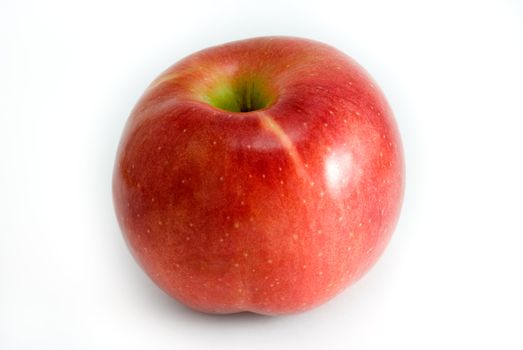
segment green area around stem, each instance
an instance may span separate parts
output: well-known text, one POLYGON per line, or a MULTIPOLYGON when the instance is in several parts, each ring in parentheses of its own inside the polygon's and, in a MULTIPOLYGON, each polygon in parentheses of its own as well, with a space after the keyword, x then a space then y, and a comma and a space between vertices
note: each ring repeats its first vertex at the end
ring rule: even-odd
POLYGON ((269 93, 267 88, 260 79, 252 78, 246 79, 238 79, 235 81, 225 81, 221 82, 215 86, 204 96, 204 100, 211 105, 222 110, 233 112, 249 112, 266 108, 273 102, 273 98, 269 93))

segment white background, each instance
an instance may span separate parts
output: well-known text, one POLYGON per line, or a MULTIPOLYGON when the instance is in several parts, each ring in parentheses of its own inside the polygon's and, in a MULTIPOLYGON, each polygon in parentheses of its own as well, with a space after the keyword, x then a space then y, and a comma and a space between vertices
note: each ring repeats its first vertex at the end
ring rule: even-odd
POLYGON ((0 349, 487 349, 523 349, 523 1, 282 1, 120 1, 26 1, 4 0, 0 2, 0 349), (190 311, 165 295, 140 270, 126 248, 115 219, 111 199, 111 173, 118 140, 130 110, 150 81, 171 64, 194 51, 219 43, 260 35, 291 35, 313 38, 333 45, 358 60, 377 80, 393 107, 403 137, 407 168, 407 187, 401 219, 386 253, 366 277, 324 306, 303 314, 276 318, 252 315, 210 316, 190 311))

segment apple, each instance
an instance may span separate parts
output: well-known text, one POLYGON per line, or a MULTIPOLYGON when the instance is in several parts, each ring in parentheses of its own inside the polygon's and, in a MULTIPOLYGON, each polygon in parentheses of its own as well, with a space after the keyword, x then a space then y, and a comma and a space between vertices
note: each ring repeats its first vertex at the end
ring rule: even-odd
POLYGON ((330 46, 311 40, 286 37, 260 37, 212 47, 188 56, 165 71, 148 87, 129 117, 118 149, 113 176, 113 195, 117 218, 131 252, 150 278, 168 294, 191 308, 210 313, 233 313, 245 311, 269 315, 297 313, 324 303, 361 277, 376 261, 389 241, 399 215, 404 188, 404 163, 400 137, 391 110, 378 86, 354 60, 330 46))

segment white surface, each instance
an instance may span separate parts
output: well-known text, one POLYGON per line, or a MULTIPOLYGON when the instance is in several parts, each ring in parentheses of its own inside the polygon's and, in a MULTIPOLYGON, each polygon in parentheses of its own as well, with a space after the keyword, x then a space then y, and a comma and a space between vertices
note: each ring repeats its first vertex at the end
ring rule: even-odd
POLYGON ((523 3, 518 1, 323 1, 201 1, 175 2, 37 1, 4 0, 0 4, 0 349, 448 349, 523 349, 523 3), (139 269, 126 249, 114 216, 111 199, 111 172, 117 144, 128 113, 148 83, 166 67, 188 54, 211 45, 242 38, 270 34, 308 37, 332 44, 361 62, 380 84, 394 110, 403 136, 407 166, 407 188, 401 220, 390 246, 375 268, 360 282, 324 306, 297 316, 270 318, 251 315, 209 316, 189 311, 167 297, 139 269))

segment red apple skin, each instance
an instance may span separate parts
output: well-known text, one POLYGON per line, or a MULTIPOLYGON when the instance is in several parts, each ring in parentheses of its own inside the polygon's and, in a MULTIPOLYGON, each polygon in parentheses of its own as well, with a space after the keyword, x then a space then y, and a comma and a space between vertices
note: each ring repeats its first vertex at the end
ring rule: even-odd
POLYGON ((121 139, 114 170, 113 193, 117 217, 131 252, 146 272, 165 292, 191 308, 210 313, 232 313, 246 311, 269 315, 289 314, 308 310, 327 301, 363 275, 376 261, 389 241, 399 215, 404 188, 404 165, 400 137, 391 111, 382 93, 366 72, 349 57, 329 46, 311 40, 283 37, 263 37, 234 42, 200 51, 172 66, 151 84, 132 112, 121 139), (199 97, 217 81, 251 74, 263 77, 273 92, 276 100, 267 108, 245 113, 223 111, 206 103, 199 97))

